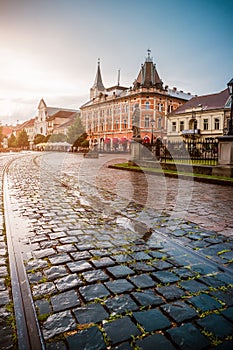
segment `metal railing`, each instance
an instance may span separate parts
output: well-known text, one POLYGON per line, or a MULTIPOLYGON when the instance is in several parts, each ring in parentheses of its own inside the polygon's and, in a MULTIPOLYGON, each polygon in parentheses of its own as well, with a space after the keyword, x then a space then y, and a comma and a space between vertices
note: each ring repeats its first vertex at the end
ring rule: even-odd
POLYGON ((177 162, 191 164, 216 165, 218 161, 218 140, 213 138, 207 138, 205 139, 190 139, 183 141, 164 141, 158 140, 152 145, 147 143, 146 147, 151 151, 153 155, 162 162, 177 162))

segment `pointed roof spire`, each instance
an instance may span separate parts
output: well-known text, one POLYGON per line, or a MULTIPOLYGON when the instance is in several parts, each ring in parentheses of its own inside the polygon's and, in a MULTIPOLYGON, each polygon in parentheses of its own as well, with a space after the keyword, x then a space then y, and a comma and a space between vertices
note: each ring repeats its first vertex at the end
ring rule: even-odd
POLYGON ((160 89, 164 88, 163 87, 163 83, 158 74, 155 63, 153 65, 153 60, 151 56, 150 57, 151 50, 149 49, 147 50, 148 54, 148 55, 145 60, 144 64, 141 65, 141 68, 137 77, 137 78, 134 83, 134 89, 136 89, 139 87, 147 87, 145 88, 154 87, 160 89))
POLYGON ((99 91, 104 91, 105 89, 104 85, 103 85, 101 73, 100 66, 100 60, 98 57, 98 63, 97 72, 93 87, 91 88, 93 89, 97 89, 99 91))

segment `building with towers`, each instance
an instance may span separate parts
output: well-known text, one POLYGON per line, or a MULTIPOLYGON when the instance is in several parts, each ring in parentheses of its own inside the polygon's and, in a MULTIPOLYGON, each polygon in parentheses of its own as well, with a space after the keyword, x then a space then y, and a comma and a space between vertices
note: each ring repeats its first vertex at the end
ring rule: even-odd
POLYGON ((153 140, 166 138, 167 130, 167 115, 193 97, 191 94, 178 91, 175 87, 171 89, 163 84, 152 58, 150 50, 148 50, 147 55, 132 86, 128 87, 121 86, 119 77, 116 85, 106 88, 103 83, 100 65, 100 60, 98 60, 97 71, 94 83, 90 90, 90 97, 89 101, 80 107, 82 120, 91 141, 96 144, 97 142, 100 149, 120 149, 125 148, 127 143, 131 140, 133 135, 132 128, 132 118, 135 106, 139 107, 140 113, 140 131, 142 139, 149 140, 153 140))

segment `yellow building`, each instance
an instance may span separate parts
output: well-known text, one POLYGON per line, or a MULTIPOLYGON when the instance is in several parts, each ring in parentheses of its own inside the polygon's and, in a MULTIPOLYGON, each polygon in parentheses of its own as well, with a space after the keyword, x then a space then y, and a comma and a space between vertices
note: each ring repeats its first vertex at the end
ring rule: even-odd
POLYGON ((230 110, 230 98, 228 88, 218 93, 194 97, 173 112, 168 117, 168 125, 167 136, 170 141, 180 141, 191 138, 216 138, 224 134, 224 130, 227 129, 227 119, 229 118, 230 110))

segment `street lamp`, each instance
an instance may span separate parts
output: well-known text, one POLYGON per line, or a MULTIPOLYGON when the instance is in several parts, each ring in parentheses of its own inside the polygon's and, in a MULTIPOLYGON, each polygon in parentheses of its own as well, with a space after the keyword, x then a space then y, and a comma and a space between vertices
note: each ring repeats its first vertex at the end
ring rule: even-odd
POLYGON ((151 136, 151 145, 153 145, 153 130, 155 123, 155 121, 152 117, 151 122, 152 131, 151 136))
POLYGON ((233 117, 233 79, 231 79, 231 81, 227 84, 229 93, 231 100, 231 104, 230 117, 228 131, 228 135, 233 135, 233 119, 232 121, 233 117))

